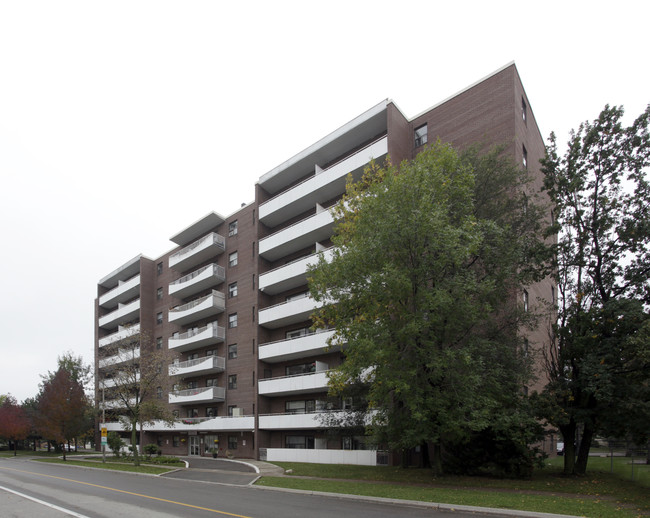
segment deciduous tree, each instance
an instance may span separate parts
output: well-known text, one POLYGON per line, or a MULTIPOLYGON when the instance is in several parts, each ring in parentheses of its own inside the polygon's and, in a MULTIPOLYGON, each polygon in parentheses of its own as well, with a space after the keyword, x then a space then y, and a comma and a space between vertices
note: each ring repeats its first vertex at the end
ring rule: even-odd
POLYGON ((139 455, 137 449, 137 429, 139 425, 156 420, 173 422, 174 418, 163 398, 167 397, 170 388, 169 383, 168 367, 171 362, 168 352, 156 348, 154 342, 146 332, 137 332, 105 348, 107 356, 106 363, 101 370, 102 377, 99 381, 100 390, 104 391, 105 405, 122 421, 125 428, 130 429, 135 465, 139 465, 139 455))
POLYGON ((27 415, 11 395, 6 395, 0 409, 0 436, 12 442, 14 447, 14 455, 17 455, 17 441, 25 439, 29 435, 31 426, 27 415))
POLYGON ((350 383, 365 383, 373 421, 369 429, 378 441, 398 450, 434 444, 434 470, 442 472, 441 447, 444 441, 460 443, 470 440, 472 433, 492 428, 513 429, 503 421, 517 415, 522 429, 532 423, 518 403, 529 375, 526 357, 521 353, 518 331, 533 315, 522 311, 519 295, 523 287, 543 275, 540 209, 532 192, 526 197, 527 176, 497 151, 482 156, 472 149, 461 158, 450 146, 438 143, 400 167, 371 165, 358 183, 348 185, 345 196, 336 207, 335 249, 330 263, 323 259, 309 272, 311 295, 326 304, 315 315, 316 326, 336 328, 330 343, 344 348, 346 360, 330 374, 330 392, 341 394, 350 383))
POLYGON ((650 187, 648 183, 648 168, 650 164, 649 107, 628 128, 622 125, 623 108, 606 106, 595 121, 584 123, 570 135, 566 152, 560 158, 555 137, 552 133, 543 164, 546 189, 553 201, 559 238, 556 256, 559 299, 558 320, 552 331, 547 363, 550 381, 544 394, 542 414, 562 432, 565 446, 564 468, 565 474, 585 474, 592 437, 599 431, 626 433, 627 425, 645 419, 645 429, 650 425, 642 400, 648 397, 647 380, 650 375, 647 340, 641 340, 641 332, 647 324, 650 299, 650 187))
MULTIPOLYGON (((61 367, 57 371, 52 378, 44 381, 42 385, 42 391, 39 398, 39 411, 37 421, 37 427, 42 435, 53 440, 58 444, 63 444, 72 440, 83 432, 84 418, 87 405, 87 400, 81 383, 72 376, 66 369, 61 367)), ((63 447, 63 457, 66 461, 66 449, 63 447)))

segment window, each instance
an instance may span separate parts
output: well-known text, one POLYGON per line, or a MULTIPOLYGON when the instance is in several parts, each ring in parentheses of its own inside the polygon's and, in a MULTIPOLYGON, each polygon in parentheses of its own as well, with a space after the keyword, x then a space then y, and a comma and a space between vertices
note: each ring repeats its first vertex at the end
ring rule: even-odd
POLYGON ((162 392, 162 387, 158 386, 156 391, 156 395, 157 399, 162 399, 163 391, 162 392))
POLYGON ((207 408, 206 409, 206 417, 216 417, 218 414, 218 409, 215 407, 209 407, 207 408))
POLYGON ((158 324, 162 324, 163 322, 163 314, 162 312, 158 312, 156 318, 156 323, 158 324))
POLYGON ((173 417, 177 419, 179 418, 180 414, 179 415, 179 410, 173 410, 172 413, 173 417))
POLYGON ((309 296, 309 292, 299 292, 301 293, 297 293, 289 295, 285 297, 285 301, 288 302, 305 298, 309 296))
POLYGON ((415 129, 414 135, 415 143, 414 142, 415 147, 421 146, 427 143, 427 124, 425 124, 415 129))
POLYGON ((228 294, 229 298, 233 298, 233 297, 237 296, 238 293, 237 282, 235 282, 228 285, 228 294))
POLYGON ((238 255, 237 251, 230 253, 229 256, 229 266, 232 267, 236 266, 238 263, 238 255))
POLYGON ((237 344, 231 344, 229 345, 228 346, 228 357, 229 359, 233 359, 237 358, 237 344))
POLYGON ((285 375, 289 376, 310 373, 315 372, 316 367, 315 366, 315 362, 308 363, 295 365, 285 367, 285 375))
POLYGON ((231 405, 229 406, 228 407, 228 416, 232 417, 235 413, 235 409, 237 409, 237 406, 235 405, 231 405))
POLYGON ((289 435, 285 437, 285 448, 304 449, 314 449, 314 436, 299 436, 289 435))
POLYGON ((527 168, 527 164, 528 160, 527 151, 526 147, 522 145, 522 159, 523 167, 526 168, 527 168))
POLYGON ((206 387, 216 387, 217 385, 217 378, 210 378, 206 380, 206 387))
POLYGON ((237 387, 237 376, 236 374, 234 375, 229 375, 228 378, 228 389, 236 389, 237 387))
POLYGON ((311 413, 315 412, 315 400, 302 400, 298 401, 285 401, 285 412, 292 414, 298 414, 311 413))
POLYGON ((210 349, 206 351, 206 356, 211 356, 216 355, 216 349, 210 349))
POLYGON ((301 328, 299 329, 292 330, 286 332, 286 339, 293 339, 308 335, 308 328, 301 328))
POLYGON ((523 292, 523 299, 524 311, 527 312, 528 312, 529 308, 529 296, 527 291, 525 289, 523 292))
POLYGON ((180 445, 180 437, 178 436, 173 436, 173 446, 175 447, 179 447, 180 445))
POLYGON ((255 290, 255 274, 252 274, 252 289, 255 290))
POLYGON ((187 360, 192 360, 200 358, 198 353, 191 353, 187 355, 187 360))
POLYGON ((156 293, 157 300, 161 300, 163 297, 163 289, 164 288, 160 287, 158 288, 157 289, 157 295, 156 293))
POLYGON ((524 98, 522 96, 522 119, 525 124, 527 123, 527 106, 524 98))
POLYGON ((156 340, 156 349, 160 350, 161 348, 162 350, 163 341, 162 337, 157 337, 156 340))
POLYGON ((229 231, 228 233, 229 237, 232 236, 237 235, 238 231, 238 224, 237 219, 229 224, 229 231))
POLYGON ((190 418, 194 418, 199 417, 199 412, 197 408, 192 408, 187 410, 187 417, 190 418))
POLYGON ((238 323, 237 314, 238 313, 233 313, 228 316, 228 328, 236 328, 238 323))
POLYGON ((160 276, 162 274, 163 270, 163 264, 164 263, 161 262, 157 263, 157 275, 160 276))
POLYGON ((524 356, 527 357, 529 352, 529 342, 528 338, 524 338, 523 348, 524 356))
POLYGON ((555 304, 555 287, 553 286, 551 286, 551 300, 552 304, 555 304))
POLYGON ((256 315, 255 306, 252 306, 252 322, 255 322, 256 318, 256 315))
POLYGON ((238 446, 238 437, 235 435, 229 435, 228 438, 228 449, 231 450, 236 450, 238 446))
POLYGON ((198 381, 190 381, 188 382, 187 383, 187 388, 190 389, 194 389, 198 388, 198 381))

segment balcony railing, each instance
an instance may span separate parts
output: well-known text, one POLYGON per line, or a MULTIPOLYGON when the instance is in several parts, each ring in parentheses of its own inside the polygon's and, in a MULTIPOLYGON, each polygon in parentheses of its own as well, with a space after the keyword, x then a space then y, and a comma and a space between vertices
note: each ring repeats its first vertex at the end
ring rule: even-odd
POLYGON ((98 318, 99 327, 108 328, 115 327, 121 324, 124 324, 133 320, 139 316, 140 306, 140 299, 138 298, 126 304, 120 304, 118 309, 98 318))
MULTIPOLYGON (((259 359, 268 362, 274 363, 297 359, 322 354, 328 346, 327 340, 334 335, 334 330, 319 330, 315 332, 310 332, 300 336, 262 344, 259 347, 259 359)), ((340 349, 338 347, 328 349, 328 352, 336 352, 340 349)))
POLYGON ((169 265, 171 268, 183 270, 190 268, 206 260, 210 257, 222 253, 225 249, 225 237, 213 232, 194 242, 177 252, 171 255, 169 259, 169 265))
POLYGON ((98 363, 98 368, 103 368, 122 363, 136 359, 140 357, 140 348, 138 347, 131 350, 125 351, 121 351, 118 354, 100 359, 98 363))
POLYGON ((177 351, 186 351, 205 346, 223 342, 225 339, 225 329, 214 322, 200 328, 191 329, 185 332, 171 337, 168 341, 168 347, 177 351))
POLYGON ((117 341, 122 340, 128 337, 132 337, 138 334, 140 330, 140 323, 139 323, 123 328, 114 333, 103 337, 99 339, 99 347, 103 347, 117 341))
POLYGON ((140 279, 140 275, 138 274, 133 277, 125 281, 120 281, 118 286, 103 294, 99 298, 99 306, 106 306, 115 305, 121 302, 131 299, 139 293, 140 279))
POLYGON ((201 268, 170 283, 169 286, 169 294, 182 298, 210 287, 215 286, 225 281, 225 268, 214 263, 212 263, 201 268))
POLYGON ((315 309, 322 307, 324 303, 316 301, 307 294, 302 297, 294 299, 261 309, 259 312, 259 325, 272 329, 304 321, 308 319, 315 309))
POLYGON ((272 378, 262 379, 258 380, 258 393, 261 395, 273 396, 283 394, 299 394, 323 392, 328 390, 328 369, 323 371, 272 378))
POLYGON ((185 304, 174 307, 169 312, 169 322, 174 322, 179 324, 183 324, 202 319, 208 316, 215 315, 225 310, 225 297, 223 293, 213 289, 210 294, 185 304))
POLYGON ((169 375, 183 375, 213 372, 223 372, 225 369, 225 358, 217 356, 208 356, 206 357, 194 359, 169 365, 169 375))
POLYGON ((169 403, 174 404, 180 404, 206 402, 219 401, 225 401, 225 389, 222 387, 206 387, 202 388, 173 391, 169 393, 169 403))

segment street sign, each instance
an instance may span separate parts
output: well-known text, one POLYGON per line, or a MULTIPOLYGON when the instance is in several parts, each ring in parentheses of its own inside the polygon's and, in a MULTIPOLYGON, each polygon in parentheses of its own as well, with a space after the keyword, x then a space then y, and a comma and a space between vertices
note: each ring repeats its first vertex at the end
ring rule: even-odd
POLYGON ((107 428, 105 427, 101 427, 101 444, 102 446, 106 446, 107 444, 107 428))
POLYGON ((107 437, 107 428, 105 427, 101 427, 101 437, 103 438, 107 437))

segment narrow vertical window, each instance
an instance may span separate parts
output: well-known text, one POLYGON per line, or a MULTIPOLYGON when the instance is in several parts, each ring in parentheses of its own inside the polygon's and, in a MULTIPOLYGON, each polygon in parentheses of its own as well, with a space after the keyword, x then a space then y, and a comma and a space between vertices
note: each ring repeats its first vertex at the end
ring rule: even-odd
POLYGON ((527 169, 528 158, 527 151, 526 147, 522 145, 522 159, 523 167, 527 169))
POLYGON ((236 266, 238 263, 238 252, 236 251, 229 254, 229 266, 232 267, 236 266))
POLYGON ((157 263, 157 275, 160 276, 162 274, 163 270, 163 264, 164 263, 161 262, 157 263))
POLYGON ((425 124, 415 129, 414 134, 414 146, 417 147, 421 146, 427 143, 427 124, 425 124))
POLYGON ((525 289, 523 292, 523 301, 524 311, 527 312, 529 311, 529 295, 527 291, 525 289))
POLYGON ((231 237, 237 235, 238 231, 238 224, 237 219, 229 224, 229 234, 228 232, 229 237, 231 237))
POLYGON ((527 123, 527 105, 523 96, 522 97, 522 119, 525 124, 527 123))

